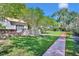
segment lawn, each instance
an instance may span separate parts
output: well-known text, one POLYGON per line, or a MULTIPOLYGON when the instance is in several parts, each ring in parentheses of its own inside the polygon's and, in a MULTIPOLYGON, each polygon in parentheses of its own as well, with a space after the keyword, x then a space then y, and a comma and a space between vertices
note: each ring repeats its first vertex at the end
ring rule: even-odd
POLYGON ((74 41, 72 35, 68 35, 66 39, 66 51, 65 49, 66 56, 73 56, 74 52, 74 41))
MULTIPOLYGON (((8 42, 6 45, 6 43, 2 45, 0 45, 0 55, 4 55, 13 56, 21 56, 19 55, 23 56, 25 55, 28 56, 39 56, 43 55, 43 54, 51 45, 52 44, 54 43, 59 36, 52 36, 48 35, 42 36, 43 35, 39 36, 18 36, 10 37, 7 42, 8 42)), ((57 31, 56 34, 58 35, 57 31)), ((60 36, 61 31, 59 34, 60 36)), ((53 33, 53 32, 52 31, 52 33, 53 33)), ((54 33, 55 33, 55 32, 54 31, 54 33)))
POLYGON ((50 34, 52 34, 54 36, 60 36, 62 32, 60 31, 48 31, 45 33, 50 34))

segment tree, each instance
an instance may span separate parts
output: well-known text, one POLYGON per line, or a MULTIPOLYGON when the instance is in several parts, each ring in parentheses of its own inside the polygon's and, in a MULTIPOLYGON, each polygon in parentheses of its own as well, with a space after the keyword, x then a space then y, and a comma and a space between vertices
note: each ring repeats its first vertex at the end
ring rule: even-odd
POLYGON ((77 34, 79 34, 79 15, 78 17, 74 17, 76 18, 71 22, 69 27, 71 31, 72 31, 77 34))
POLYGON ((21 18, 23 14, 26 10, 24 9, 27 9, 25 5, 20 3, 10 3, 12 4, 8 3, 3 3, 5 4, 0 4, 0 16, 2 17, 6 17, 17 18, 17 19, 21 18))
POLYGON ((39 23, 41 19, 42 18, 44 13, 43 12, 40 8, 34 8, 30 9, 31 11, 31 15, 32 27, 31 25, 32 29, 32 34, 35 35, 39 35, 40 33, 39 32, 40 28, 39 30, 39 24, 41 23, 39 23))
POLYGON ((28 21, 28 17, 25 17, 30 14, 29 11, 29 10, 26 6, 25 4, 19 3, 10 3, 12 4, 8 3, 3 3, 5 4, 0 4, 0 17, 2 18, 11 17, 9 18, 14 18, 20 20, 20 19, 25 21, 27 23, 25 24, 29 26, 27 27, 30 28, 30 25, 27 24, 29 23, 28 21))
POLYGON ((56 12, 52 15, 52 17, 56 17, 58 22, 62 23, 61 24, 61 27, 65 29, 66 29, 67 32, 69 30, 69 26, 71 22, 75 20, 75 18, 78 14, 77 13, 73 11, 69 11, 68 9, 64 8, 56 12))
POLYGON ((43 11, 41 9, 37 8, 29 8, 27 13, 26 10, 27 12, 27 8, 22 17, 22 18, 26 23, 28 27, 29 33, 30 34, 34 35, 38 35, 39 33, 38 34, 39 30, 38 32, 39 28, 38 26, 40 19, 41 21, 40 17, 41 19, 43 15, 43 11))
POLYGON ((39 23, 39 27, 43 30, 41 31, 44 32, 48 30, 48 29, 53 30, 54 27, 58 24, 57 21, 56 21, 50 17, 46 16, 43 16, 40 21, 39 23))

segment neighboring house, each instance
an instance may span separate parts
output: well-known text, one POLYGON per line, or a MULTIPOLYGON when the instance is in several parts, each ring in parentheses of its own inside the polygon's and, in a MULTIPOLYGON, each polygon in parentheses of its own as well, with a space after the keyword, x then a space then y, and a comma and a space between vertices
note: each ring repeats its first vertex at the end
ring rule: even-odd
POLYGON ((17 33, 22 33, 20 34, 26 35, 27 34, 26 30, 27 32, 27 26, 25 26, 25 22, 21 20, 10 18, 6 18, 4 19, 0 19, 0 24, 1 24, 7 28, 5 29, 12 29, 16 30, 17 33))

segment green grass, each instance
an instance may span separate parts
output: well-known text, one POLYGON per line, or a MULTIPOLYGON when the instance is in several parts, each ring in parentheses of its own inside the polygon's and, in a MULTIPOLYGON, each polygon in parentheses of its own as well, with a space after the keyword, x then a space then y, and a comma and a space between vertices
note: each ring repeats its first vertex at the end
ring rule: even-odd
POLYGON ((52 34, 54 36, 60 36, 62 32, 60 31, 48 31, 45 33, 50 34, 52 34))
POLYGON ((77 43, 75 42, 73 37, 72 36, 73 33, 68 33, 66 40, 66 49, 65 53, 66 51, 66 56, 79 56, 79 43, 77 43))
MULTIPOLYGON (((36 37, 30 36, 32 37, 29 36, 27 37, 12 37, 11 39, 14 46, 14 48, 21 49, 27 50, 26 51, 27 55, 42 55, 48 48, 53 42, 54 44, 54 42, 58 37, 45 36, 41 37, 42 36, 36 37)), ((13 53, 14 53, 14 52, 13 51, 13 53)), ((10 54, 9 53, 9 55, 10 55, 10 54)))
POLYGON ((66 51, 66 56, 73 56, 74 52, 74 42, 72 36, 73 35, 69 35, 66 39, 66 49, 65 53, 66 51))
MULTIPOLYGON (((24 56, 24 55, 31 56, 39 56, 43 55, 44 52, 56 41, 59 36, 54 36, 46 35, 43 35, 39 36, 18 36, 10 37, 7 42, 9 43, 7 44, 0 45, 0 50, 1 48, 0 53, 0 55, 4 55, 15 56, 21 56, 19 55, 24 56)), ((50 33, 53 34, 54 34, 57 35, 55 34, 60 35, 60 33, 54 32, 50 33)))
MULTIPOLYGON (((54 36, 46 35, 43 35, 39 36, 14 36, 9 38, 7 42, 9 43, 1 45, 0 46, 1 51, 0 49, 0 55, 4 55, 13 56, 39 56, 43 55, 44 52, 56 41, 59 36, 54 36)), ((55 34, 60 35, 61 33, 62 32, 56 33, 58 32, 53 32, 50 34, 54 34, 57 35, 55 34)))

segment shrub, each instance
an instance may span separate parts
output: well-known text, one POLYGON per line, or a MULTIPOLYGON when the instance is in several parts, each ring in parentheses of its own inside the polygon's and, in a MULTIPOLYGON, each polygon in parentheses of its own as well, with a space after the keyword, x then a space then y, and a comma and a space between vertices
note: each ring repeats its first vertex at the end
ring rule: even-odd
POLYGON ((4 55, 7 54, 12 51, 12 47, 14 46, 11 45, 1 45, 0 48, 0 55, 4 55))
POLYGON ((1 45, 0 49, 1 47, 0 55, 10 55, 8 56, 12 55, 10 56, 15 55, 19 56, 22 55, 42 55, 49 47, 58 37, 46 36, 14 36, 9 38, 10 40, 10 44, 8 45, 1 45))

